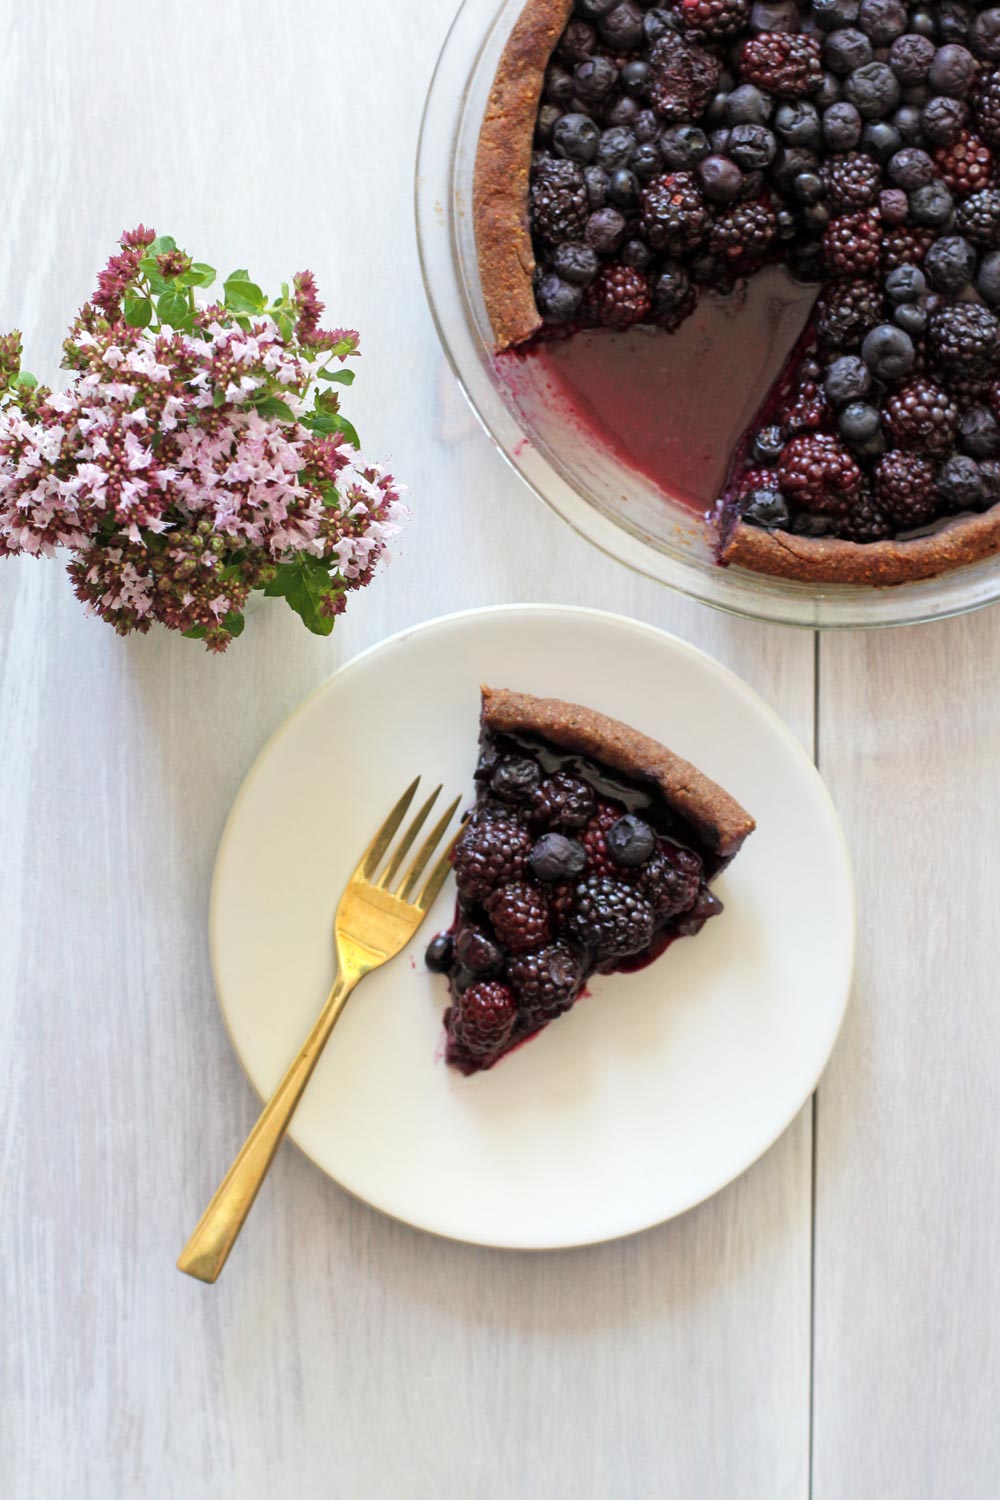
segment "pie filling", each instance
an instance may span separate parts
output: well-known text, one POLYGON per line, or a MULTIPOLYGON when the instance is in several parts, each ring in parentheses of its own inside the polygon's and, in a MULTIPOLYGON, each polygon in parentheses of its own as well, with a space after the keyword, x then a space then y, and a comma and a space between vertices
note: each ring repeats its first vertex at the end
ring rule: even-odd
POLYGON ((425 957, 430 970, 448 975, 450 1004, 445 1014, 447 1062, 467 1075, 484 1069, 572 1007, 584 992, 590 974, 635 969, 655 959, 676 938, 693 935, 723 907, 708 885, 724 863, 659 792, 587 758, 565 752, 535 735, 496 733, 484 729, 476 773, 477 799, 452 857, 459 897, 453 927, 432 939, 425 957))
POLYGON ((714 505, 721 554, 738 521, 771 531, 864 544, 913 535, 956 515, 988 510, 1000 499, 1000 123, 1000 9, 977 10, 957 0, 684 0, 652 8, 635 0, 577 0, 546 69, 537 119, 528 199, 541 339, 587 328, 681 327, 706 291, 723 294, 774 261, 818 290, 814 313, 772 390, 734 448, 714 505))

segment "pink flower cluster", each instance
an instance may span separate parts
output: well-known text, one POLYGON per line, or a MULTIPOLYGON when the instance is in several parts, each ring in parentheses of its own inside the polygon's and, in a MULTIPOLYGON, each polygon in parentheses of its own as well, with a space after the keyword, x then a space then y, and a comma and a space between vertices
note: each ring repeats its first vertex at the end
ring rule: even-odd
MULTIPOLYGON (((203 637, 210 648, 223 651, 242 626, 242 610, 253 589, 284 595, 311 628, 325 632, 345 606, 347 593, 369 582, 404 512, 393 477, 361 458, 333 393, 314 394, 317 373, 356 350, 358 336, 343 330, 325 334, 317 323, 321 309, 310 272, 296 278, 287 316, 236 314, 221 303, 200 307, 188 292, 185 326, 133 326, 122 313, 145 290, 140 267, 154 236, 142 228, 127 235, 103 272, 92 304, 83 308, 66 341, 64 363, 75 373, 69 388, 59 393, 12 382, 0 414, 0 552, 50 556, 60 547, 72 553, 69 569, 78 597, 122 633, 148 630, 153 622, 203 637)), ((155 285, 182 286, 191 259, 172 248, 159 257, 155 285)), ((0 386, 11 378, 0 347, 0 386)))

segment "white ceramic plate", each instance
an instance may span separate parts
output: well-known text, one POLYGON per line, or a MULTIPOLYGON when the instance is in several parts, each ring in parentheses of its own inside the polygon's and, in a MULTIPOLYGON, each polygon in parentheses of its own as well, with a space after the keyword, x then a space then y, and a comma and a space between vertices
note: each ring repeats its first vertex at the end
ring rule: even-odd
POLYGON ((719 1190, 768 1148, 802 1108, 828 1059, 845 1009, 853 961, 853 897, 848 857, 835 811, 811 761, 773 712, 731 673, 680 640, 624 618, 579 609, 517 605, 453 615, 389 639, 347 665, 309 698, 259 756, 233 806, 216 861, 211 912, 212 955, 220 1004, 237 1053, 258 1093, 269 1095, 305 1035, 333 977, 331 918, 344 881, 385 813, 415 773, 471 794, 481 682, 584 702, 661 739, 725 785, 755 815, 759 827, 716 887, 727 905, 723 915, 639 973, 593 980, 591 996, 489 1072, 464 1080, 441 1060, 445 982, 422 967, 425 942, 450 920, 454 895, 449 883, 410 950, 364 981, 346 1008, 292 1125, 292 1138, 345 1189, 400 1220, 455 1239, 511 1248, 559 1248, 614 1238, 664 1221, 719 1190))

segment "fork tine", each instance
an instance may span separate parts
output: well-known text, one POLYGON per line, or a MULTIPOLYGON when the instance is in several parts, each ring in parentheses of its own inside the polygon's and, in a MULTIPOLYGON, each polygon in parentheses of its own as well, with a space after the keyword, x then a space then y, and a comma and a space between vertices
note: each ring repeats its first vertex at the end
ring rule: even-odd
POLYGON ((440 784, 415 815, 384 872, 377 882, 377 886, 382 889, 387 889, 393 881, 442 789, 440 784))
POLYGON ((369 879, 378 866, 386 852, 412 801, 420 779, 419 775, 405 791, 376 834, 355 870, 352 879, 369 879))
POLYGON ((460 824, 453 834, 427 879, 416 901, 418 908, 425 912, 429 910, 452 869, 450 857, 456 843, 463 832, 464 824, 460 824))
POLYGON ((402 901, 410 901, 419 879, 462 799, 460 795, 454 800, 431 830, 415 857, 404 881, 396 894, 402 901))

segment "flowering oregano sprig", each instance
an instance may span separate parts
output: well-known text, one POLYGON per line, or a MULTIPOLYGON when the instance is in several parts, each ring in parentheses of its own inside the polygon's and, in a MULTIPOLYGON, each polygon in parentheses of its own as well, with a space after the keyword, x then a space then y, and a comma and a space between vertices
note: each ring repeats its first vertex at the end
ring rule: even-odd
POLYGON ((243 269, 227 277, 217 302, 200 295, 215 281, 215 271, 141 225, 124 235, 65 340, 63 366, 73 372, 69 388, 55 394, 20 369, 20 334, 0 338, 0 552, 51 556, 59 547, 70 550, 69 570, 77 596, 124 635, 160 622, 221 652, 243 628, 243 607, 254 588, 285 599, 314 633, 329 634, 349 592, 368 583, 403 514, 399 487, 387 472, 361 458, 358 434, 340 411, 338 388, 353 383, 345 362, 359 352, 356 332, 320 328, 322 309, 311 272, 302 272, 271 302, 243 269))

